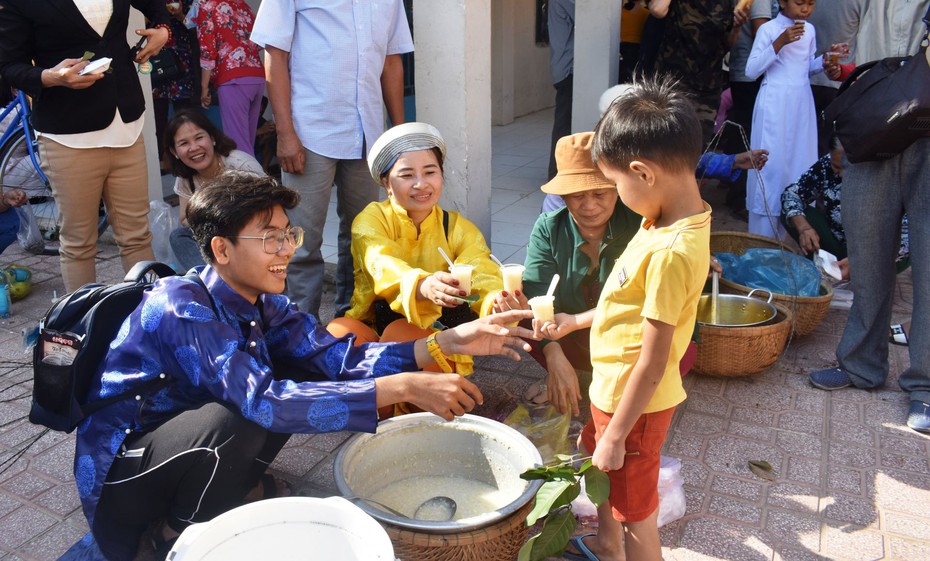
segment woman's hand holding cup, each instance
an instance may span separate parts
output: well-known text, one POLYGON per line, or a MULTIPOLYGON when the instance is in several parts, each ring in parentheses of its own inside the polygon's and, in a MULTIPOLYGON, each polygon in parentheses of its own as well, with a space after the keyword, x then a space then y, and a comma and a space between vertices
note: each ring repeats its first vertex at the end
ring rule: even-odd
POLYGON ((438 271, 426 277, 420 281, 418 292, 419 299, 423 300, 427 300, 437 305, 445 307, 455 307, 463 303, 460 299, 469 295, 459 285, 459 281, 450 273, 442 271, 438 271))

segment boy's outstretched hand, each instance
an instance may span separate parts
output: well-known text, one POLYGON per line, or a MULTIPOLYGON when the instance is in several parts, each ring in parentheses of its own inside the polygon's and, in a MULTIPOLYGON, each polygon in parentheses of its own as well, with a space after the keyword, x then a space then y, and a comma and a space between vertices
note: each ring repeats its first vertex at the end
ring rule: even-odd
POLYGON ((528 352, 532 347, 521 338, 539 339, 531 330, 517 326, 506 326, 510 324, 533 316, 531 310, 510 310, 481 318, 441 332, 435 337, 445 355, 455 354, 476 356, 485 355, 503 355, 515 360, 520 360, 520 356, 516 349, 521 349, 528 352))
POLYGON ((376 403, 378 408, 401 402, 409 402, 421 409, 439 416, 446 420, 451 420, 472 410, 476 404, 483 404, 483 397, 477 386, 458 374, 440 374, 428 372, 407 372, 376 378, 376 403))

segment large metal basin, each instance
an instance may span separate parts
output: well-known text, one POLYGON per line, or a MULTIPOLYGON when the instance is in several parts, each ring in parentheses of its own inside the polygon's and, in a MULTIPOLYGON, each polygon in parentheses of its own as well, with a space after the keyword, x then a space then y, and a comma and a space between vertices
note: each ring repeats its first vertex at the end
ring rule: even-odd
POLYGON ((752 297, 754 290, 748 296, 725 294, 718 294, 718 306, 716 322, 712 316, 712 294, 703 294, 698 302, 697 319, 698 323, 706 325, 713 325, 721 327, 744 327, 762 324, 774 318, 777 314, 777 309, 771 304, 772 296, 770 292, 768 301, 763 301, 752 297))
POLYGON ((358 434, 349 439, 337 453, 334 466, 335 480, 340 493, 348 497, 380 498, 383 503, 410 516, 423 498, 442 495, 452 497, 462 507, 474 505, 469 496, 455 495, 463 489, 470 489, 472 484, 486 485, 497 489, 493 496, 503 501, 473 516, 445 522, 432 522, 397 516, 361 500, 354 502, 367 513, 385 523, 422 532, 444 534, 471 531, 505 519, 532 500, 542 481, 524 481, 518 475, 530 467, 542 465, 541 457, 535 446, 525 437, 515 430, 498 422, 478 416, 466 415, 449 422, 429 413, 417 413, 389 419, 380 423, 376 434, 358 434), (406 489, 403 496, 392 499, 391 489, 406 489), (435 489, 437 477, 444 478, 446 483, 435 489), (461 490, 456 483, 463 479, 461 490))

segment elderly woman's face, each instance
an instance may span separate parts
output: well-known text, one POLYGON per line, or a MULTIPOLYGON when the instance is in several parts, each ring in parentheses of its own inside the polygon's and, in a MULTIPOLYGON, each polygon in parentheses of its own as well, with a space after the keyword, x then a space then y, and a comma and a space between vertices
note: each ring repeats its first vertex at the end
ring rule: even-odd
POLYGON ((562 196, 573 219, 580 228, 587 229, 600 228, 607 224, 614 211, 618 197, 618 190, 611 188, 591 190, 562 196))
POLYGON ((443 182, 442 171, 435 153, 431 150, 427 149, 403 153, 397 160, 385 178, 385 186, 389 196, 393 197, 396 203, 407 211, 408 215, 416 222, 422 221, 439 201, 442 192, 443 182))

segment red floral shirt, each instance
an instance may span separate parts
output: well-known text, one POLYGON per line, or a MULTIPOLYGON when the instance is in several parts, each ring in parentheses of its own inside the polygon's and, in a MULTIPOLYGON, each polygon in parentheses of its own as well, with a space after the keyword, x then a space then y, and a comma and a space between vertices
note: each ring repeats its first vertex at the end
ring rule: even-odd
POLYGON ((200 5, 197 20, 198 38, 201 50, 200 59, 200 68, 212 70, 212 85, 217 86, 236 78, 247 77, 264 77, 264 71, 260 55, 260 48, 249 39, 255 19, 251 8, 242 0, 203 0, 200 5))

